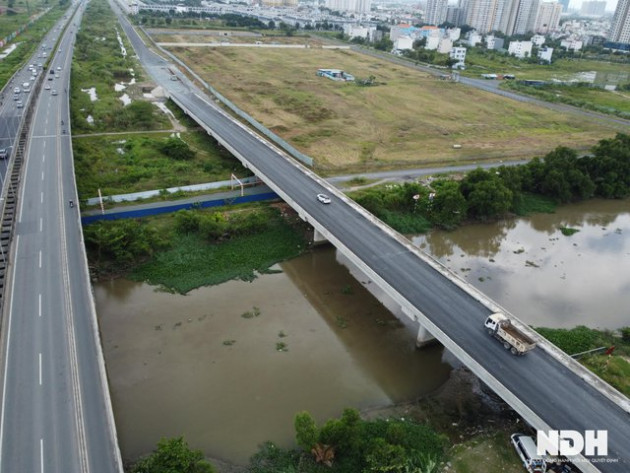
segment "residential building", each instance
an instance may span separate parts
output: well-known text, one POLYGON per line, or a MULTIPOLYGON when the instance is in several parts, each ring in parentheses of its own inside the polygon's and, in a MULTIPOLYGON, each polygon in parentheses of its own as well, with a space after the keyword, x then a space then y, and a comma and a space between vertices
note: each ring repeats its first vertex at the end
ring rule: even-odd
POLYGON ((587 0, 582 3, 580 14, 583 16, 600 17, 605 15, 606 5, 606 0, 593 0, 589 1, 587 0))
POLYGON ((502 38, 498 38, 493 35, 488 35, 485 37, 486 47, 487 49, 494 50, 498 50, 503 48, 504 46, 504 39, 502 38))
POLYGON ((530 40, 534 45, 538 47, 543 45, 545 42, 546 41, 545 36, 539 34, 535 34, 530 40))
MULTIPOLYGON (((371 10, 371 0, 326 0, 325 4, 328 9, 335 11, 345 11, 357 13, 369 13, 371 10)), ((272 0, 275 1, 289 1, 294 2, 297 6, 297 0, 272 0)), ((262 0, 267 1, 269 0, 262 0)))
POLYGON ((453 65, 453 68, 461 68, 465 67, 466 48, 462 47, 455 47, 451 49, 449 54, 450 58, 459 61, 453 65))
POLYGON ((427 6, 425 12, 424 20, 427 24, 432 25, 439 25, 445 22, 447 14, 448 0, 427 0, 427 6))
POLYGON ((547 34, 558 29, 562 10, 562 4, 555 2, 542 2, 539 7, 538 13, 534 27, 534 32, 542 34, 547 34))
POLYGON ((445 37, 440 39, 437 49, 437 52, 443 54, 449 54, 450 52, 453 48, 453 42, 449 37, 445 37))
POLYGON ((559 0, 559 2, 562 6, 562 12, 568 12, 568 8, 569 6, 570 0, 559 0))
POLYGON ((457 5, 447 5, 447 9, 446 20, 447 22, 456 26, 460 26, 464 24, 464 20, 465 10, 461 7, 457 5))
POLYGON ((424 48, 428 50, 437 50, 440 42, 441 40, 441 36, 437 35, 431 35, 426 38, 426 42, 424 48))
POLYGON ((466 24, 474 28, 480 33, 484 34, 489 32, 494 29, 495 21, 497 14, 497 10, 502 1, 503 0, 469 0, 465 20, 466 24))
POLYGON ((413 49, 413 46, 415 39, 409 36, 399 36, 394 42, 394 47, 393 45, 394 50, 398 50, 400 51, 413 49))
POLYGON ((531 41, 513 41, 509 43, 508 49, 508 53, 518 58, 526 58, 531 56, 531 51, 533 45, 531 41))
POLYGON ((583 42, 580 40, 571 39, 561 40, 560 46, 564 48, 568 51, 570 50, 577 51, 581 50, 583 46, 583 42))
POLYGON ((539 49, 537 54, 538 58, 542 61, 546 61, 547 63, 551 63, 553 48, 548 47, 544 47, 539 49))
POLYGON ((615 43, 630 44, 630 0, 618 0, 617 6, 614 14, 610 31, 608 36, 608 40, 615 43))
POLYGON ((394 43, 399 37, 404 36, 417 37, 419 29, 411 25, 407 24, 399 24, 391 27, 390 32, 390 38, 394 43))
POLYGON ((344 24, 343 28, 345 33, 349 38, 354 38, 358 37, 363 38, 371 42, 375 41, 376 31, 377 31, 376 26, 366 26, 354 24, 344 24))
POLYGON ((473 30, 473 31, 468 32, 466 42, 469 46, 473 47, 480 43, 482 43, 482 37, 477 31, 473 30))
POLYGON ((461 35, 461 29, 456 27, 457 28, 451 28, 446 31, 447 36, 453 41, 458 41, 461 35))

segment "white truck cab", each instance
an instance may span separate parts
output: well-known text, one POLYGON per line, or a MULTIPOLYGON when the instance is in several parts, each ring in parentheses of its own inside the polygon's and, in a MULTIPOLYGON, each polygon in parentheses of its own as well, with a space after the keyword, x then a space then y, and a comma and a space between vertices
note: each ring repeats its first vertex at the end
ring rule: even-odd
POLYGON ((524 466, 529 473, 545 473, 547 470, 547 466, 545 457, 537 454, 537 449, 533 438, 520 433, 511 434, 511 442, 522 461, 524 466))

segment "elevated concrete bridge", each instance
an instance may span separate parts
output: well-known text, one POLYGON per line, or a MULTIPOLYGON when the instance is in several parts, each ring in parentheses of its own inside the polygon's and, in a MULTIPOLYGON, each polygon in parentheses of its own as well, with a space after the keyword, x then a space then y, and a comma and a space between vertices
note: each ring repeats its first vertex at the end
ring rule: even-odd
POLYGON ((538 342, 539 347, 522 358, 513 356, 486 334, 482 324, 489 314, 504 309, 422 252, 408 240, 384 224, 315 174, 229 116, 182 74, 174 82, 171 76, 175 66, 168 60, 150 51, 123 16, 118 17, 145 68, 171 99, 298 212, 300 216, 314 227, 317 237, 330 241, 363 274, 376 284, 385 295, 409 318, 419 324, 419 341, 424 342, 430 334, 437 339, 535 428, 545 430, 608 430, 608 455, 603 457, 572 456, 583 472, 626 473, 630 470, 630 401, 511 315, 516 325, 538 342), (332 204, 324 205, 316 200, 317 193, 325 193, 332 197, 332 204))

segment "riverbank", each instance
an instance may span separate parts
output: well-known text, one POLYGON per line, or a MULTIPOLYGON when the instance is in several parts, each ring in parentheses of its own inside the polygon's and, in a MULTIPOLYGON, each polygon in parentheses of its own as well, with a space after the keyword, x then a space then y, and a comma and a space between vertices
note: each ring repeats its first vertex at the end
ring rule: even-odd
POLYGON ((278 262, 295 257, 308 248, 312 239, 311 231, 286 204, 231 206, 228 210, 189 210, 163 216, 132 220, 101 221, 85 227, 85 238, 92 277, 96 280, 104 280, 123 276, 135 281, 143 281, 159 286, 164 290, 184 294, 198 287, 218 284, 232 279, 251 280, 278 262))

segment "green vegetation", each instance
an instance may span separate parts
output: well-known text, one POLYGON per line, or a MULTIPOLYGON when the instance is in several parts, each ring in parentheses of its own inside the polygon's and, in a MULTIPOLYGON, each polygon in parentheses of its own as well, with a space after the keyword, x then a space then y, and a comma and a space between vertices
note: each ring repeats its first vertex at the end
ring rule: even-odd
POLYGON ((164 188, 229 179, 232 171, 241 177, 250 175, 228 151, 218 145, 212 137, 203 131, 181 133, 181 139, 172 137, 168 134, 100 136, 76 138, 73 141, 78 189, 81 198, 95 197, 99 188, 104 196, 164 188))
POLYGON ((444 454, 446 438, 439 435, 428 426, 404 419, 394 419, 362 420, 355 409, 345 409, 340 419, 330 419, 321 427, 317 427, 313 418, 308 412, 298 413, 295 417, 296 441, 300 449, 287 450, 278 448, 270 443, 264 444, 250 462, 249 473, 270 473, 299 471, 305 473, 329 472, 354 473, 363 471, 399 473, 414 471, 420 473, 431 473, 437 471, 437 466, 444 454))
MULTIPOLYGON (((249 280, 254 278, 256 272, 261 272, 280 261, 297 256, 307 246, 303 238, 274 208, 253 206, 241 210, 228 213, 197 210, 183 211, 163 217, 150 218, 139 220, 102 221, 85 227, 84 231, 90 262, 97 274, 126 273, 132 279, 163 286, 169 290, 184 293, 201 286, 221 283, 235 278, 249 280)), ((254 307, 251 315, 260 316, 260 310, 254 307)))
POLYGON ((128 53, 133 51, 122 31, 113 26, 117 24, 116 18, 107 3, 103 0, 90 2, 86 8, 82 26, 77 34, 72 69, 71 92, 71 114, 73 133, 78 134, 84 133, 141 130, 166 129, 169 124, 167 117, 152 104, 143 100, 135 100, 142 97, 141 91, 126 91, 133 96, 133 102, 125 107, 119 97, 122 93, 114 91, 115 84, 124 81, 129 82, 133 79, 139 82, 142 78, 139 65, 132 54, 123 54, 117 36, 119 34, 128 53), (96 101, 92 101, 89 94, 83 90, 94 88, 98 97, 96 101), (88 116, 92 116, 93 124, 87 121, 88 116))
POLYGON ((201 451, 190 449, 182 436, 178 438, 166 439, 160 440, 156 449, 152 454, 136 462, 131 469, 129 473, 215 473, 215 469, 209 462, 205 460, 201 451))
POLYGON ((535 328, 538 332, 552 343, 568 354, 572 355, 601 347, 615 347, 612 356, 600 353, 582 357, 578 360, 596 374, 624 394, 630 396, 630 340, 627 336, 630 331, 630 327, 622 328, 619 333, 590 329, 583 326, 579 326, 572 329, 535 328))
MULTIPOLYGON (((45 14, 26 29, 10 43, 6 45, 15 44, 17 48, 0 62, 0 88, 4 86, 9 79, 37 49, 45 35, 60 18, 68 11, 66 2, 54 5, 49 12, 45 14)), ((26 25, 31 16, 50 6, 44 1, 36 0, 24 4, 20 2, 15 10, 15 14, 0 15, 0 38, 4 38, 15 31, 21 26, 26 25)), ((41 64, 45 63, 47 59, 41 58, 41 64)))
MULTIPOLYGON (((524 165, 518 166, 501 166, 489 172, 480 168, 470 172, 459 182, 445 178, 435 179, 428 187, 415 183, 366 189, 355 192, 352 196, 358 203, 396 229, 404 233, 425 231, 432 225, 444 228, 453 228, 468 219, 484 221, 498 218, 511 212, 519 214, 538 209, 550 211, 555 203, 563 203, 588 199, 592 197, 613 198, 623 198, 630 195, 630 135, 618 134, 615 138, 601 141, 592 151, 592 155, 580 158, 574 150, 560 147, 549 153, 542 159, 536 158, 524 165), (398 218, 389 218, 393 214, 398 218)), ((576 232, 576 229, 560 229, 567 236, 576 232)))
POLYGON ((532 86, 521 83, 518 81, 505 82, 504 87, 514 91, 536 97, 549 102, 558 102, 602 113, 614 115, 627 119, 630 119, 630 94, 607 90, 588 83, 564 84, 548 84, 532 86))

